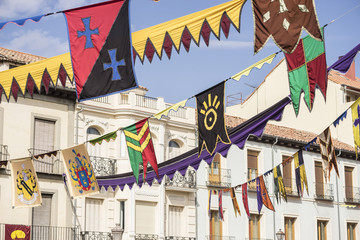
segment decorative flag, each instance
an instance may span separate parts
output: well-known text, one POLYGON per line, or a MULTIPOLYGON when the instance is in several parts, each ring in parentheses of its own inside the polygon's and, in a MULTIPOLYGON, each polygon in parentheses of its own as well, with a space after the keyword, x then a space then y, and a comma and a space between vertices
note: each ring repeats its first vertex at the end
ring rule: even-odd
POLYGON ((99 137, 88 141, 93 145, 97 144, 95 143, 101 144, 104 139, 107 143, 108 142, 111 140, 115 140, 117 137, 117 131, 118 130, 114 131, 99 137))
POLYGON ((199 142, 198 155, 200 155, 204 148, 212 155, 214 152, 217 145, 218 140, 226 144, 231 144, 225 125, 224 108, 224 99, 225 81, 224 81, 196 95, 197 108, 198 128, 198 135, 199 133, 198 142, 199 142))
POLYGON ((133 68, 129 23, 129 0, 120 0, 116 1, 109 1, 78 8, 64 11, 67 22, 72 64, 75 78, 77 98, 81 100, 89 99, 114 93, 133 88, 137 86, 133 68))
POLYGON ((44 13, 43 15, 40 15, 26 18, 15 20, 3 22, 0 23, 0 30, 2 30, 5 26, 6 25, 9 23, 13 23, 19 26, 23 26, 24 25, 26 21, 30 20, 34 22, 39 22, 44 15, 45 17, 44 13))
POLYGON ((352 120, 353 124, 352 125, 353 129, 354 143, 356 155, 356 160, 358 157, 358 149, 360 146, 360 98, 359 98, 351 105, 352 115, 352 120))
POLYGON ((237 217, 237 213, 239 213, 240 216, 241 214, 240 209, 238 204, 236 196, 235 189, 234 187, 233 187, 229 189, 231 198, 232 200, 234 210, 235 214, 236 218, 237 217))
POLYGON ((261 176, 257 177, 256 180, 257 190, 258 208, 259 214, 263 205, 269 209, 270 210, 275 211, 275 210, 269 197, 268 194, 263 178, 262 174, 261 176))
POLYGON ((305 148, 306 152, 311 145, 316 143, 317 137, 316 137, 313 139, 305 145, 304 150, 305 148))
POLYGON ((38 206, 42 204, 41 192, 40 192, 38 180, 36 172, 34 167, 33 162, 30 157, 26 158, 19 159, 11 160, 11 172, 13 188, 13 198, 12 204, 14 208, 21 207, 34 207, 38 206))
POLYGON ((344 121, 342 120, 346 119, 347 115, 347 110, 337 118, 333 123, 333 124, 335 128, 338 124, 339 126, 340 121, 344 121))
POLYGON ((63 87, 65 84, 68 77, 72 83, 73 76, 73 72, 70 59, 70 54, 66 53, 55 57, 49 58, 32 63, 20 66, 4 71, 0 71, 0 98, 3 91, 8 102, 9 101, 11 94, 16 102, 19 92, 23 95, 28 92, 32 97, 35 91, 39 92, 43 85, 47 94, 52 81, 53 86, 58 86, 57 82, 59 79, 63 87))
POLYGON ((353 48, 353 49, 343 56, 328 68, 328 72, 329 71, 332 69, 333 69, 342 73, 346 73, 349 69, 355 57, 360 49, 360 44, 357 45, 357 46, 353 48))
POLYGON ((334 167, 335 170, 339 178, 339 173, 338 168, 335 151, 335 149, 332 142, 330 129, 328 126, 319 136, 320 148, 321 156, 323 161, 323 165, 325 174, 328 178, 330 181, 330 173, 333 167, 334 167))
POLYGON ((168 116, 168 115, 170 111, 171 110, 175 111, 175 112, 179 110, 180 107, 184 108, 186 104, 187 100, 188 99, 184 100, 167 108, 164 110, 154 115, 155 118, 159 120, 163 117, 161 116, 168 116))
POLYGON ((76 198, 99 193, 99 187, 95 175, 85 144, 81 144, 76 146, 61 150, 61 155, 64 163, 66 176, 69 183, 69 191, 72 197, 76 198))
POLYGON ((228 37, 230 26, 234 26, 239 33, 240 31, 240 13, 245 0, 232 0, 216 6, 181 17, 132 33, 133 45, 134 51, 143 63, 145 55, 151 63, 155 53, 161 60, 163 51, 163 49, 170 60, 173 46, 179 54, 181 43, 188 53, 192 39, 198 47, 199 46, 201 37, 202 37, 206 45, 209 45, 210 35, 213 34, 220 40, 220 30, 222 30, 226 38, 228 37))
POLYGON ((218 191, 218 196, 219 212, 219 216, 220 220, 224 221, 223 211, 222 202, 222 193, 223 193, 221 189, 218 191))
POLYGON ((12 240, 17 239, 26 240, 30 240, 31 232, 31 228, 30 226, 20 225, 5 224, 5 240, 12 240))
POLYGON ((254 52, 256 53, 261 50, 268 40, 270 36, 281 50, 288 53, 293 52, 297 45, 301 36, 303 27, 310 35, 318 40, 322 40, 320 29, 315 10, 315 5, 313 0, 296 1, 286 0, 274 1, 252 0, 252 6, 255 25, 255 35, 254 52))
POLYGON ((261 60, 247 68, 236 74, 231 77, 233 79, 239 81, 242 76, 248 76, 253 68, 261 69, 264 64, 266 63, 271 64, 273 60, 277 54, 275 53, 261 60))
POLYGON ((144 178, 146 180, 147 166, 149 162, 152 167, 158 176, 158 167, 150 131, 148 120, 147 118, 125 128, 123 128, 126 140, 128 150, 129 158, 133 172, 138 184, 139 170, 139 164, 143 164, 144 178))
POLYGON ((211 200, 212 190, 209 189, 208 200, 208 213, 211 218, 211 200))
POLYGON ((273 168, 274 182, 274 193, 276 197, 278 204, 280 199, 281 202, 281 196, 280 198, 279 193, 287 202, 287 197, 285 189, 281 172, 280 165, 277 166, 273 168))
POLYGON ((306 174, 305 167, 304 163, 302 150, 300 150, 294 154, 295 173, 296 182, 298 194, 299 196, 303 196, 303 195, 304 185, 305 187, 308 195, 308 187, 306 174))
POLYGON ((310 111, 312 108, 315 95, 315 89, 318 85, 326 101, 327 79, 327 69, 325 52, 324 41, 319 41, 308 35, 300 40, 294 52, 290 54, 285 54, 288 70, 288 74, 291 96, 295 113, 298 114, 301 91, 304 92, 304 99, 310 111))
POLYGON ((243 183, 245 184, 242 184, 242 196, 244 208, 247 215, 250 220, 250 216, 248 204, 248 198, 247 187, 247 183, 243 183))

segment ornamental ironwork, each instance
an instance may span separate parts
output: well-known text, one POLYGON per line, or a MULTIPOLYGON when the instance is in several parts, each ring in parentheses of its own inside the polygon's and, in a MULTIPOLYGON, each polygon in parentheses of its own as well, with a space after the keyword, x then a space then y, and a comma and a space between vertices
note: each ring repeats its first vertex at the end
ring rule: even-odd
POLYGON ((136 234, 135 239, 136 240, 156 240, 158 239, 158 235, 150 234, 136 234))
POLYGON ((171 180, 170 178, 166 176, 165 185, 165 186, 169 186, 187 188, 196 188, 196 171, 193 169, 188 169, 183 177, 179 172, 176 172, 171 180))
POLYGON ((231 187, 231 171, 230 169, 216 168, 207 167, 207 171, 208 171, 206 184, 207 186, 218 187, 223 187, 228 188, 226 187, 231 187))
POLYGON ((102 176, 111 175, 116 173, 116 159, 93 156, 90 156, 90 159, 92 163, 94 171, 96 176, 102 176))
POLYGON ((81 240, 113 240, 113 237, 111 233, 107 232, 100 232, 88 231, 84 231, 82 232, 81 233, 81 240))
POLYGON ((172 236, 167 236, 166 235, 165 240, 196 240, 196 238, 194 237, 186 237, 172 236))

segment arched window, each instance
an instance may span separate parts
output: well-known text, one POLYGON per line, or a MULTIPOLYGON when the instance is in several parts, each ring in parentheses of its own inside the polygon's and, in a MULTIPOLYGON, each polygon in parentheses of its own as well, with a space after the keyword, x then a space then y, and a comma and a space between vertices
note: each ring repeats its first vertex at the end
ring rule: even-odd
POLYGON ((169 151, 168 158, 170 159, 175 157, 181 154, 181 147, 179 143, 173 140, 170 140, 168 144, 169 151))
MULTIPOLYGON (((95 146, 89 143, 88 142, 87 147, 89 156, 100 156, 101 151, 99 150, 101 149, 99 144, 95 144, 95 146)), ((87 141, 97 138, 101 136, 101 133, 97 129, 93 127, 89 127, 87 130, 87 135, 86 137, 87 141)))

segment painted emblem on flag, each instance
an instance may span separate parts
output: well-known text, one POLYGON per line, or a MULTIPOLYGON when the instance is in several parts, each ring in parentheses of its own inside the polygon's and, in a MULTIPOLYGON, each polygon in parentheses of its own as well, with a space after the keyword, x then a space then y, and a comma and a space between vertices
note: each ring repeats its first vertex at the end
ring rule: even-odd
POLYGON ((70 183, 71 183, 69 188, 72 195, 74 197, 84 196, 90 194, 94 194, 99 192, 99 188, 96 180, 94 171, 85 146, 86 145, 82 144, 77 146, 63 150, 62 151, 62 157, 66 167, 66 174, 70 183))
POLYGON ((25 158, 11 161, 13 182, 15 187, 14 191, 13 206, 16 207, 33 207, 41 205, 41 194, 39 190, 39 187, 35 170, 31 158, 25 158))
POLYGON ((231 144, 225 125, 224 108, 224 94, 225 82, 221 82, 221 83, 197 95, 196 95, 198 119, 199 149, 199 156, 204 148, 211 154, 213 154, 216 148, 218 140, 219 140, 226 144, 231 144))
POLYGON ((31 228, 30 226, 20 225, 5 224, 5 240, 16 240, 14 239, 21 240, 30 240, 31 232, 31 228))

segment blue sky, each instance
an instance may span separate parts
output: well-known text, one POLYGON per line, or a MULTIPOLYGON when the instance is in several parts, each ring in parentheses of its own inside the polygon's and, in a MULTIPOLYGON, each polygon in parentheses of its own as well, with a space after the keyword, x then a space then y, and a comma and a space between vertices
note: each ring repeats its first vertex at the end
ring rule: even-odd
MULTIPOLYGON (((148 95, 154 97, 164 97, 167 102, 176 103, 202 91, 229 77, 267 56, 278 51, 278 47, 270 39, 264 48, 257 54, 253 55, 254 25, 251 8, 251 1, 249 0, 244 4, 241 16, 241 23, 240 34, 232 26, 227 40, 222 33, 220 42, 212 35, 209 48, 201 39, 200 48, 192 43, 188 54, 182 46, 179 55, 174 49, 172 57, 169 61, 165 55, 161 61, 155 56, 151 65, 146 59, 143 64, 136 59, 135 70, 139 84, 149 89, 148 95)), ((44 18, 38 23, 28 22, 22 27, 11 24, 6 25, 0 32, 0 46, 41 56, 50 57, 69 51, 67 31, 63 14, 56 14, 44 18)), ((155 2, 148 0, 131 0, 131 22, 132 32, 194 12, 226 2, 226 0, 162 0, 155 2)), ((358 24, 360 23, 360 8, 357 8, 325 28, 325 43, 328 66, 336 61, 339 56, 343 55, 360 43, 360 33, 358 24)), ((101 1, 72 0, 1 0, 0 5, 0 22, 18 19, 71 8, 101 1)), ((315 0, 319 23, 322 26, 339 17, 360 4, 357 0, 315 0)), ((254 89, 248 85, 257 86, 271 70, 284 56, 280 53, 271 65, 266 65, 260 70, 254 69, 249 77, 244 77, 238 82, 232 80, 227 82, 226 95, 242 93, 244 98, 254 89)), ((356 68, 360 70, 360 66, 358 63, 356 68)), ((189 104, 194 106, 194 102, 189 104)))

